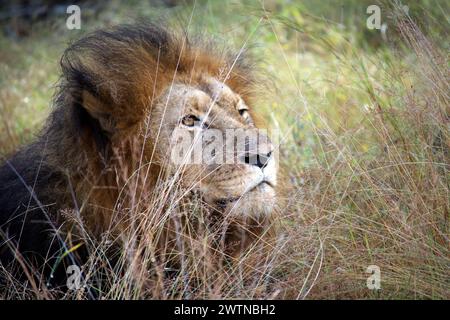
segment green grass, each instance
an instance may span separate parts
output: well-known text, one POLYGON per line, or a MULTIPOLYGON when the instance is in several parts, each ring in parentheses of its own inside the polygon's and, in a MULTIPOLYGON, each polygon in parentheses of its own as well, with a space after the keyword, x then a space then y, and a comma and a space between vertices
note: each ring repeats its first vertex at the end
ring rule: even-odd
MULTIPOLYGON (((0 154, 5 155, 31 139, 41 126, 50 109, 49 105, 58 76, 58 60, 68 41, 98 27, 141 19, 153 19, 163 16, 172 24, 187 28, 190 32, 206 34, 237 49, 247 44, 272 88, 261 100, 259 107, 271 126, 284 133, 280 157, 290 188, 277 246, 274 250, 270 271, 275 281, 263 289, 252 284, 237 291, 234 282, 217 293, 220 297, 265 298, 424 298, 439 299, 450 298, 449 259, 449 198, 448 55, 448 4, 444 1, 409 1, 411 22, 392 5, 384 4, 382 17, 388 24, 388 42, 383 40, 379 31, 365 29, 365 9, 371 1, 267 1, 262 2, 246 0, 228 2, 210 1, 192 1, 174 8, 153 7, 144 1, 130 1, 126 5, 113 0, 97 19, 89 15, 83 19, 81 31, 67 31, 63 17, 38 24, 29 37, 16 41, 0 36, 0 154), (381 291, 367 290, 365 269, 370 265, 378 265, 381 270, 381 291), (411 28, 414 20, 419 28, 411 28)), ((205 290, 201 297, 215 297, 205 290)))

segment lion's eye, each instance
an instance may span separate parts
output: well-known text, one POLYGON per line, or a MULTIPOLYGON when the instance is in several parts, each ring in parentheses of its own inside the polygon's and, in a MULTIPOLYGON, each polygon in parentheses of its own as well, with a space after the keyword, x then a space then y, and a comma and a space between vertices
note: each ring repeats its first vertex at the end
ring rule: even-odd
POLYGON ((249 113, 248 114, 248 109, 242 109, 238 110, 240 115, 245 119, 248 119, 249 113))
POLYGON ((200 122, 200 119, 197 117, 193 115, 187 115, 185 116, 184 116, 181 122, 182 122, 182 124, 188 127, 192 127, 196 125, 195 124, 200 122))

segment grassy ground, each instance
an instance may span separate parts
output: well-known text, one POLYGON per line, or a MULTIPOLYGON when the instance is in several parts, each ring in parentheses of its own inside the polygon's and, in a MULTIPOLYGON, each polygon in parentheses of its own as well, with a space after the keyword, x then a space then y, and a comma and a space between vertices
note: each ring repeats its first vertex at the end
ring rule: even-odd
POLYGON ((382 20, 388 24, 386 38, 379 31, 366 29, 366 8, 372 1, 258 1, 244 0, 227 2, 208 0, 189 3, 171 8, 149 4, 145 1, 112 2, 96 16, 92 11, 83 12, 82 30, 66 30, 63 16, 37 24, 29 37, 17 41, 0 36, 0 154, 5 155, 31 139, 49 112, 49 105, 58 76, 58 60, 68 41, 98 27, 145 18, 155 19, 162 16, 192 32, 212 35, 217 41, 230 44, 235 48, 250 47, 273 89, 261 100, 261 109, 271 126, 282 131, 281 165, 289 180, 289 195, 277 243, 266 264, 263 275, 248 275, 246 280, 233 275, 224 276, 222 286, 204 289, 198 296, 232 298, 430 298, 437 299, 450 298, 449 211, 449 88, 448 59, 449 7, 446 1, 409 1, 409 15, 405 15, 396 4, 382 4, 382 20), (371 265, 379 266, 381 273, 381 290, 371 290, 366 287, 366 268, 371 265))

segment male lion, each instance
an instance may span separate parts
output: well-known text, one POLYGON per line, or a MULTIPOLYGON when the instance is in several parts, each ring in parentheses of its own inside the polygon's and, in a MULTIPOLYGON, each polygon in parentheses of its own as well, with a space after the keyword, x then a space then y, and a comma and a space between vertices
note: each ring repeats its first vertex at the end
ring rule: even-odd
MULTIPOLYGON (((64 285, 66 267, 71 264, 83 265, 94 250, 92 240, 108 236, 115 240, 122 238, 128 251, 141 250, 133 243, 140 241, 155 247, 150 260, 156 262, 162 255, 166 264, 170 259, 170 253, 179 250, 184 226, 189 223, 198 227, 216 228, 218 237, 211 247, 234 259, 269 230, 275 210, 277 180, 273 145, 266 135, 246 136, 244 153, 233 147, 231 162, 217 164, 212 161, 177 163, 171 162, 174 131, 181 129, 198 137, 199 132, 213 130, 225 133, 229 129, 256 129, 257 125, 253 108, 256 92, 252 66, 245 62, 241 51, 237 56, 204 42, 189 40, 186 35, 177 35, 153 24, 120 26, 95 32, 72 44, 64 53, 61 60, 62 73, 52 111, 44 128, 35 141, 20 150, 0 167, 0 255, 3 272, 27 278, 38 288, 41 282, 52 286, 51 277, 59 285, 64 285), (201 216, 190 216, 189 212, 199 212, 194 199, 200 200, 201 216)), ((194 237, 192 231, 187 237, 194 237)))

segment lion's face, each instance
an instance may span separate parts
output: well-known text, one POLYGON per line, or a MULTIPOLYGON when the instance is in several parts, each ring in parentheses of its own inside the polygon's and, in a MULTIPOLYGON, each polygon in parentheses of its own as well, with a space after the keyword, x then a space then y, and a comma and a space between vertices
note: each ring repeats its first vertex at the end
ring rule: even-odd
POLYGON ((157 161, 173 175, 178 175, 182 184, 192 190, 199 191, 206 202, 234 216, 268 216, 272 211, 275 203, 277 178, 274 148, 266 133, 258 130, 253 118, 251 109, 238 94, 221 82, 208 76, 195 84, 175 83, 164 91, 150 111, 149 118, 148 134, 154 142, 152 153, 157 161))

